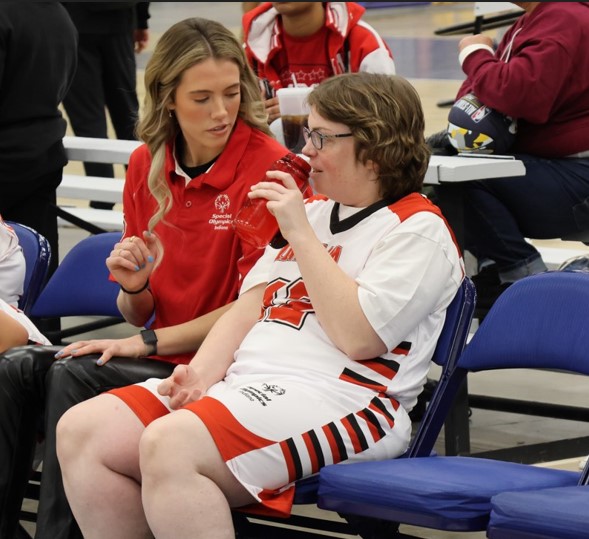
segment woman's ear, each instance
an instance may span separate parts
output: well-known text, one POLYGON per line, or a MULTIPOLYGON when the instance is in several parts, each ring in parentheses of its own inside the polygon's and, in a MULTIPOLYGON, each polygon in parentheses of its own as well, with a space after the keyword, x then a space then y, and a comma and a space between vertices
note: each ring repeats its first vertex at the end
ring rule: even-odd
POLYGON ((374 160, 368 159, 365 164, 366 167, 369 171, 373 172, 375 178, 378 178, 380 174, 380 169, 378 165, 374 160))

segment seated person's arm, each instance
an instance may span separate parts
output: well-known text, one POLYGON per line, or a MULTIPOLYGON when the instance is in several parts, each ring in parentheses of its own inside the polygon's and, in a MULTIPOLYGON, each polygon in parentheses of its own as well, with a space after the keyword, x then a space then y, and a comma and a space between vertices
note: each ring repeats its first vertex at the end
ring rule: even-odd
POLYGON ((208 388, 225 377, 227 370, 234 360, 234 354, 247 334, 259 318, 262 301, 266 283, 256 285, 243 293, 214 325, 189 365, 179 365, 170 377, 162 381, 158 389, 159 393, 170 398, 170 407, 176 408, 198 399, 205 393, 208 388))
POLYGON ((28 333, 24 326, 19 322, 3 311, 0 311, 0 354, 13 347, 25 345, 28 343, 28 333))
MULTIPOLYGON (((156 329, 156 334, 158 339, 157 348, 157 355, 172 355, 197 351, 213 325, 234 303, 231 303, 190 321, 174 326, 156 329)), ((100 364, 104 364, 113 357, 145 357, 148 353, 147 349, 140 334, 128 338, 120 339, 106 339, 83 341, 78 341, 68 345, 58 353, 57 357, 80 356, 95 353, 103 354, 99 359, 100 364)))
POLYGON ((147 289, 137 294, 127 294, 121 290, 117 298, 117 307, 127 322, 132 325, 139 327, 144 326, 151 317, 154 311, 154 300, 150 291, 147 289))

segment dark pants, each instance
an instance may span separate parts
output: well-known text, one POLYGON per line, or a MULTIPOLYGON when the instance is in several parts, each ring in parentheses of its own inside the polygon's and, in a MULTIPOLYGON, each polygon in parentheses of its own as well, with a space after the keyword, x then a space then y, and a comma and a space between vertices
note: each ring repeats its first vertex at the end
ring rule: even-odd
POLYGON ((29 226, 45 237, 49 242, 51 249, 50 275, 56 269, 59 261, 57 216, 54 209, 56 202, 56 191, 62 179, 63 170, 61 167, 56 170, 45 174, 33 180, 18 182, 1 182, 0 187, 0 213, 4 220, 14 221, 29 226))
POLYGON ((37 520, 36 538, 57 539, 82 538, 81 534, 72 514, 64 492, 60 469, 56 455, 56 425, 62 414, 74 405, 111 389, 137 383, 152 377, 164 378, 170 375, 175 365, 146 358, 139 359, 115 358, 101 367, 96 366, 97 354, 75 359, 54 360, 54 355, 61 347, 30 346, 15 348, 0 357, 0 455, 7 455, 0 462, 0 538, 12 539, 17 525, 19 512, 26 484, 30 475, 34 449, 39 429, 39 418, 45 413, 45 442, 41 488, 37 520))
MULTIPOLYGON (((64 106, 74 132, 77 136, 107 138, 107 130, 106 107, 118 139, 135 140, 134 128, 138 117, 138 101, 136 91, 136 65, 134 49, 133 36, 129 34, 79 34, 78 67, 72 84, 64 100, 64 106)), ((84 162, 86 176, 113 177, 114 172, 112 164, 84 162)), ((113 207, 110 203, 91 203, 92 207, 113 207)))
MULTIPOLYGON (((525 267, 540 259, 540 253, 524 239, 555 239, 580 231, 589 231, 589 159, 546 159, 525 155, 515 155, 516 159, 522 159, 526 168, 526 176, 501 178, 469 182, 464 183, 466 248, 478 258, 487 258, 495 261, 500 273, 510 273, 517 278, 519 272, 525 273, 525 267)), ((439 185, 436 190, 444 188, 439 185)))

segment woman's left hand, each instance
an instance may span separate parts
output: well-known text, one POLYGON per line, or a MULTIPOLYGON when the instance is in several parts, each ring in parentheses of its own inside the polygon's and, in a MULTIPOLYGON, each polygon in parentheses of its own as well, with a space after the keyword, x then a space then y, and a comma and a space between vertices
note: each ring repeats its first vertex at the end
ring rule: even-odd
POLYGON ((56 359, 60 359, 70 357, 77 357, 92 354, 102 354, 97 361, 97 366, 102 366, 113 357, 130 357, 134 358, 145 357, 147 352, 145 344, 140 336, 136 335, 131 337, 120 339, 99 339, 75 342, 66 346, 55 355, 56 359))
POLYGON ((160 395, 169 397, 169 403, 171 408, 175 410, 191 402, 198 400, 203 397, 207 389, 202 379, 190 365, 181 364, 176 367, 171 375, 160 383, 157 389, 160 395))
POLYGON ((279 181, 263 181, 252 186, 249 194, 249 198, 262 198, 267 200, 267 208, 271 214, 275 216, 278 222, 282 235, 290 243, 295 233, 312 232, 304 207, 303 194, 290 174, 279 171, 267 171, 267 178, 279 181))

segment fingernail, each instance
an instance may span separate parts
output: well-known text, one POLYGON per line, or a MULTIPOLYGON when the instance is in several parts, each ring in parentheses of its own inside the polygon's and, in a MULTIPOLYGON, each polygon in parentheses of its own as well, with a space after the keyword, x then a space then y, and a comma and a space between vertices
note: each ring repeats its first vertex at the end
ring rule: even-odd
POLYGON ((103 361, 100 359, 99 358, 96 362, 96 363, 98 366, 102 366, 103 365, 103 361))
POLYGON ((58 351, 55 355, 54 357, 57 358, 61 357, 63 355, 63 351, 58 351))
POLYGON ((139 271, 140 270, 139 266, 135 265, 135 271, 139 271))
POLYGON ((70 355, 74 355, 77 354, 77 350, 72 350, 70 354, 70 355))
POLYGON ((153 256, 151 255, 149 255, 147 259, 148 261, 148 262, 152 263, 154 260, 153 256))
POLYGON ((146 265, 144 262, 141 266, 142 269, 146 267, 146 265))
POLYGON ((153 234, 149 231, 145 231, 148 236, 151 236, 153 234))

